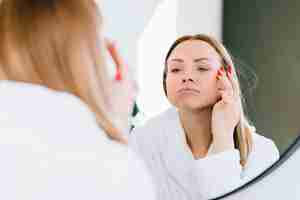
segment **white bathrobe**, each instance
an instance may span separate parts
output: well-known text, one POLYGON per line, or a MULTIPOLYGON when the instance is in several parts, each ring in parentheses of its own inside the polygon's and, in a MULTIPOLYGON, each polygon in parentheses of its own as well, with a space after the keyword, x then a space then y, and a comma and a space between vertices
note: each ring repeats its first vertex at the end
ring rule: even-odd
POLYGON ((180 122, 177 110, 175 108, 171 108, 158 116, 148 121, 143 127, 138 127, 131 133, 130 140, 130 146, 143 157, 146 162, 146 164, 153 176, 157 191, 159 200, 197 200, 214 198, 231 191, 255 177, 273 164, 279 157, 279 153, 274 143, 270 140, 258 134, 253 134, 253 139, 254 145, 245 168, 243 170, 239 162, 240 159, 238 150, 230 150, 212 155, 208 154, 204 159, 195 160, 186 142, 184 132, 180 122))
POLYGON ((94 115, 80 99, 68 93, 53 91, 41 86, 10 81, 0 81, 0 185, 0 199, 7 200, 102 200, 139 200, 143 199, 154 200, 154 187, 151 179, 142 161, 138 159, 135 153, 124 146, 109 140, 97 124, 94 115))

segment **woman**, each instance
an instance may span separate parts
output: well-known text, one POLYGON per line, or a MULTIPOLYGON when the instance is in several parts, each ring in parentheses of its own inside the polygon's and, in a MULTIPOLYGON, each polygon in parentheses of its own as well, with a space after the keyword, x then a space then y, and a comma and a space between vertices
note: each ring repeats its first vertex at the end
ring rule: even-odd
POLYGON ((202 198, 207 199, 219 196, 232 190, 256 176, 267 168, 278 159, 279 155, 277 148, 272 141, 256 133, 254 127, 250 125, 243 111, 242 102, 242 97, 234 64, 229 54, 221 43, 209 36, 202 34, 200 35, 184 36, 175 41, 166 56, 163 83, 166 96, 173 107, 148 122, 142 127, 136 128, 131 135, 130 142, 133 148, 142 155, 153 175, 157 188, 159 199, 169 200, 197 199, 202 198))
POLYGON ((1 98, 0 109, 0 152, 1 163, 0 167, 1 187, 0 198, 9 200, 16 199, 149 199, 153 199, 153 192, 150 178, 144 169, 143 165, 125 145, 127 143, 123 131, 129 128, 128 119, 132 108, 134 96, 133 85, 114 43, 104 40, 102 33, 102 19, 94 1, 90 0, 78 0, 74 1, 64 0, 3 0, 0 4, 0 91, 1 98), (115 80, 108 75, 103 54, 107 49, 117 64, 117 72, 115 80), (123 107, 121 111, 117 106, 123 107))

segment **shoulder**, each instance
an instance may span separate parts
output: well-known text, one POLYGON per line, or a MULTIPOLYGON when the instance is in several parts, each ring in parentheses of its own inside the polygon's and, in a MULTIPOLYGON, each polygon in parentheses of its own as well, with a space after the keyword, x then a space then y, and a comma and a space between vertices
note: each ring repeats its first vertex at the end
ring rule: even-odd
POLYGON ((267 137, 257 133, 254 133, 253 136, 253 151, 251 152, 262 154, 260 155, 270 156, 279 157, 279 153, 278 149, 276 145, 273 141, 272 139, 268 138, 267 137))
POLYGON ((53 90, 41 85, 20 82, 12 81, 0 81, 0 90, 2 95, 1 98, 2 100, 0 105, 0 109, 3 110, 8 109, 12 114, 15 110, 12 108, 17 107, 16 111, 19 113, 22 113, 18 111, 24 111, 39 112, 48 111, 50 115, 55 111, 56 114, 60 112, 74 110, 82 113, 86 116, 91 114, 91 113, 87 105, 78 97, 70 93, 59 91, 53 90))
POLYGON ((151 118, 142 125, 134 128, 131 135, 133 136, 138 135, 142 135, 140 134, 147 135, 151 135, 151 136, 155 135, 159 132, 172 124, 174 120, 177 116, 177 112, 175 108, 170 108, 151 118))
POLYGON ((64 92, 60 92, 38 85, 9 81, 0 81, 0 91, 1 95, 0 112, 1 134, 8 133, 15 138, 19 137, 27 132, 29 138, 29 134, 38 136, 43 141, 50 144, 58 143, 67 145, 74 143, 79 144, 94 145, 96 140, 107 141, 106 135, 99 126, 93 113, 86 104, 77 97, 71 94, 64 92))
POLYGON ((279 159, 280 155, 278 149, 273 141, 270 139, 257 133, 253 133, 253 146, 248 158, 245 169, 247 169, 248 173, 253 176, 255 176, 259 174, 271 166, 279 159))
POLYGON ((145 123, 141 126, 139 126, 133 129, 129 136, 129 143, 132 148, 136 151, 140 153, 145 152, 143 153, 155 152, 157 151, 157 147, 161 145, 162 141, 164 141, 163 137, 166 130, 170 130, 170 127, 172 127, 172 121, 176 115, 177 114, 175 108, 171 108, 150 119, 145 123))
POLYGON ((89 123, 87 124, 96 123, 96 119, 94 114, 84 102, 78 97, 70 93, 50 89, 41 85, 12 81, 0 81, 0 90, 1 96, 0 111, 2 116, 10 116, 10 119, 22 124, 22 122, 38 124, 40 122, 45 125, 46 124, 41 122, 51 122, 49 121, 59 122, 63 124, 76 126, 77 125, 74 121, 82 122, 79 124, 89 123))

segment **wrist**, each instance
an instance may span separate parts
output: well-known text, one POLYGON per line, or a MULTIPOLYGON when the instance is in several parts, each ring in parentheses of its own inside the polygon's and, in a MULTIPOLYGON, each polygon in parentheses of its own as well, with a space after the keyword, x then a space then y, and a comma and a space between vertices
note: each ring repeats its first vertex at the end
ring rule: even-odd
POLYGON ((212 130, 212 133, 214 140, 224 141, 225 139, 225 141, 229 140, 233 140, 234 129, 230 129, 220 128, 218 129, 212 130))
POLYGON ((222 133, 218 132, 218 134, 213 134, 212 149, 212 153, 219 153, 228 150, 234 149, 234 145, 233 132, 234 131, 230 132, 227 131, 222 133))

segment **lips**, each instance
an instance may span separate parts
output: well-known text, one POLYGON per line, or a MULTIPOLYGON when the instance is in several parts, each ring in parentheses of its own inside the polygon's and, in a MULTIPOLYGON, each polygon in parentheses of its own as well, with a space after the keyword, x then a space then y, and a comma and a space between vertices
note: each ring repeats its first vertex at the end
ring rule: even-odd
POLYGON ((198 90, 191 88, 183 88, 179 90, 178 89, 178 93, 200 93, 199 90, 198 90))

